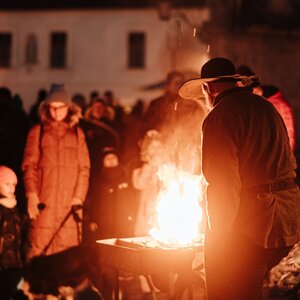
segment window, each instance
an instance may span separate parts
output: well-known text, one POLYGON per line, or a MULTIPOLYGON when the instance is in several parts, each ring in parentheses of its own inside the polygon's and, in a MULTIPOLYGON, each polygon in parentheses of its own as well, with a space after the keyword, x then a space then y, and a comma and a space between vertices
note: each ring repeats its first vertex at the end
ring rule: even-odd
POLYGON ((128 55, 129 53, 128 63, 128 67, 131 68, 144 68, 145 66, 145 33, 130 33, 128 39, 129 48, 128 55))
POLYGON ((11 57, 12 39, 12 34, 10 33, 0 33, 0 67, 10 67, 11 65, 11 57))
POLYGON ((37 60, 38 52, 37 37, 33 34, 31 34, 27 36, 25 51, 25 63, 28 65, 32 65, 37 64, 38 58, 37 60))
POLYGON ((65 68, 66 66, 67 52, 67 34, 63 32, 55 32, 51 34, 51 40, 50 61, 50 67, 53 68, 65 68))

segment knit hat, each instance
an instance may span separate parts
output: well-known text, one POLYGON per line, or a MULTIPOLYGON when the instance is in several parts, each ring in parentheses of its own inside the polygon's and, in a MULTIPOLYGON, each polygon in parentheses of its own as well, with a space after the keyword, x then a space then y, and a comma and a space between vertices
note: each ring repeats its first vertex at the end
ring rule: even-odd
POLYGON ((12 181, 17 182, 17 177, 13 170, 5 166, 1 165, 0 168, 0 183, 4 183, 8 181, 12 181))
POLYGON ((119 157, 119 155, 117 151, 114 147, 104 147, 101 152, 100 156, 101 158, 102 163, 103 161, 103 160, 107 155, 112 154, 117 155, 115 156, 119 157))
POLYGON ((52 84, 49 92, 45 100, 46 103, 56 102, 71 103, 71 98, 64 86, 64 84, 52 84))

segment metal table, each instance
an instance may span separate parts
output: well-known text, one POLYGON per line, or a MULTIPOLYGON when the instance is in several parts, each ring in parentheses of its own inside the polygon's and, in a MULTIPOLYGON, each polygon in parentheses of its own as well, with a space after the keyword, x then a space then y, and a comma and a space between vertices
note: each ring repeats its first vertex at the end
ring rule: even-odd
POLYGON ((203 252, 203 238, 193 245, 182 247, 167 247, 159 243, 149 236, 145 237, 117 238, 96 241, 100 254, 101 266, 108 267, 114 270, 114 299, 119 300, 119 271, 125 271, 139 275, 143 275, 146 279, 150 289, 153 299, 157 299, 156 289, 151 276, 162 273, 169 274, 169 284, 167 293, 169 299, 180 299, 183 292, 182 288, 177 288, 177 283, 174 278, 174 274, 180 274, 183 276, 192 272, 192 263, 195 256, 196 252, 203 252))

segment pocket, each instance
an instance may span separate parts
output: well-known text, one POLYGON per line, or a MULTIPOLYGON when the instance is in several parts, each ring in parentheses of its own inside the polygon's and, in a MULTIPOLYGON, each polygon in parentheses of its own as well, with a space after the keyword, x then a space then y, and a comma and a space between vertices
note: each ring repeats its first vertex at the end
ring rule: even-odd
POLYGON ((257 200, 255 204, 259 210, 262 209, 268 209, 274 206, 276 200, 274 194, 270 193, 262 193, 257 195, 257 200))

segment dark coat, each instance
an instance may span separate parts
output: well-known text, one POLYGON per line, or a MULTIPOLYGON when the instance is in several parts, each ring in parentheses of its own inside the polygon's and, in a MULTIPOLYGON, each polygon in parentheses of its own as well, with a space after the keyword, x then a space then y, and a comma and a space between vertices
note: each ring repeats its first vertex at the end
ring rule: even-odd
POLYGON ((87 209, 89 222, 94 222, 97 224, 98 228, 92 236, 97 239, 132 236, 136 212, 136 198, 130 181, 122 167, 113 168, 103 168, 96 177, 95 183, 91 188, 88 195, 87 209))
POLYGON ((21 252, 21 220, 18 213, 16 208, 7 208, 0 205, 0 268, 18 268, 22 267, 21 252))
POLYGON ((207 196, 207 207, 210 230, 216 233, 237 231, 251 239, 254 243, 266 248, 291 246, 299 240, 300 234, 300 196, 298 187, 271 193, 247 192, 252 187, 270 183, 288 178, 295 178, 296 163, 290 146, 286 128, 281 117, 273 105, 261 97, 253 94, 246 88, 234 88, 220 93, 215 100, 213 109, 203 123, 203 173, 208 183, 207 196))

